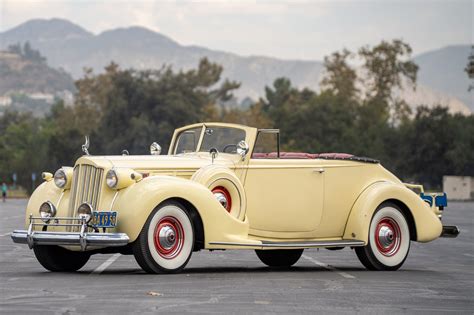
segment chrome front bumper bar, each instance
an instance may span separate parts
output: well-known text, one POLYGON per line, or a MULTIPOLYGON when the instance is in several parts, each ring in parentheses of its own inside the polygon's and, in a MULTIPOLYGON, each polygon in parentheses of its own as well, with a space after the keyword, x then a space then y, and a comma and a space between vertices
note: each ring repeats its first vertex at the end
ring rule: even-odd
POLYGON ((127 234, 123 233, 110 233, 88 232, 89 228, 90 228, 84 220, 73 218, 56 218, 56 221, 62 220, 79 221, 78 223, 67 223, 63 224, 59 223, 35 223, 40 218, 30 216, 30 222, 28 230, 16 230, 12 232, 11 237, 14 243, 27 244, 30 249, 37 245, 71 245, 80 246, 82 251, 86 250, 88 246, 113 247, 126 246, 129 242, 129 238, 127 234), (78 227, 81 232, 55 232, 47 231, 48 226, 64 226, 78 227), (41 226, 46 229, 39 231, 34 230, 34 226, 41 226))
POLYGON ((14 243, 28 244, 31 249, 36 245, 79 245, 83 251, 89 246, 98 246, 111 247, 128 245, 129 237, 124 233, 83 233, 85 234, 70 232, 49 232, 35 231, 30 233, 26 230, 16 230, 10 235, 14 243))

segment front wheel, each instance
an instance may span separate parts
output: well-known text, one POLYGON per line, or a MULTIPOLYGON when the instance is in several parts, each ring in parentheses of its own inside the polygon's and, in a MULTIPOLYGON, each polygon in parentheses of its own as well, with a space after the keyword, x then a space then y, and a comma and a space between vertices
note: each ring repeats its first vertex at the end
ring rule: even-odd
POLYGON ((288 268, 295 264, 299 259, 303 253, 303 249, 292 249, 290 250, 255 250, 256 254, 261 261, 268 266, 278 268, 288 268))
POLYGON ((133 246, 134 257, 143 270, 149 273, 176 273, 183 269, 190 259, 194 245, 194 231, 192 222, 185 208, 179 202, 170 201, 161 205, 152 212, 139 235, 133 246))
POLYGON ((46 245, 48 246, 35 246, 33 249, 35 255, 40 264, 46 269, 53 272, 69 272, 76 271, 83 267, 88 261, 90 257, 90 254, 86 252, 71 251, 58 246, 46 245))
POLYGON ((407 258, 410 246, 410 234, 408 224, 405 217, 398 206, 392 203, 386 202, 379 206, 372 219, 369 230, 368 244, 363 247, 356 247, 355 250, 358 257, 362 264, 369 270, 387 270, 391 271, 399 269, 407 258))

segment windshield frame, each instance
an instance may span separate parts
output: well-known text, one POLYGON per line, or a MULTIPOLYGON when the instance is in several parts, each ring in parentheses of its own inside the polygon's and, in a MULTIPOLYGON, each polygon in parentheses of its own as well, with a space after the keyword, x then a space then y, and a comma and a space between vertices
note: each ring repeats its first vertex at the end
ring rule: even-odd
POLYGON ((190 128, 183 129, 178 132, 176 136, 176 140, 174 141, 172 149, 173 151, 173 155, 190 153, 194 153, 199 152, 199 148, 200 148, 203 136, 203 133, 205 129, 205 124, 201 126, 190 126, 190 128), (179 142, 181 135, 190 130, 194 129, 198 129, 199 127, 201 128, 201 130, 199 134, 199 137, 196 144, 195 150, 193 151, 188 152, 184 153, 176 153, 177 149, 179 145, 179 142))
MULTIPOLYGON (((236 124, 218 123, 200 123, 182 127, 175 130, 173 136, 171 144, 168 153, 170 155, 177 155, 195 153, 193 154, 202 153, 201 148, 204 137, 205 128, 216 127, 234 129, 238 129, 244 131, 245 135, 245 140, 249 145, 253 145, 252 137, 255 137, 257 128, 254 128, 236 124), (177 145, 179 141, 179 136, 184 132, 191 129, 195 129, 201 127, 201 131, 199 139, 196 146, 195 151, 191 152, 183 153, 176 153, 177 145)), ((223 154, 236 155, 236 154, 231 153, 219 152, 223 154)))

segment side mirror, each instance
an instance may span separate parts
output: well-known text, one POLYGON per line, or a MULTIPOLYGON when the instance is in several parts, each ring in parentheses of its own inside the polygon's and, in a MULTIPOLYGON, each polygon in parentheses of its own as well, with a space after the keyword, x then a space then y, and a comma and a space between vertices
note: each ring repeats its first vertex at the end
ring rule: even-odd
POLYGON ((215 157, 216 159, 219 153, 219 150, 218 152, 217 148, 214 147, 210 149, 209 152, 211 156, 212 162, 213 164, 215 157))
POLYGON ((150 154, 153 155, 160 155, 162 150, 161 146, 158 143, 154 142, 150 145, 150 154))
POLYGON ((249 151, 249 145, 243 140, 239 142, 237 146, 237 152, 243 159, 249 151))

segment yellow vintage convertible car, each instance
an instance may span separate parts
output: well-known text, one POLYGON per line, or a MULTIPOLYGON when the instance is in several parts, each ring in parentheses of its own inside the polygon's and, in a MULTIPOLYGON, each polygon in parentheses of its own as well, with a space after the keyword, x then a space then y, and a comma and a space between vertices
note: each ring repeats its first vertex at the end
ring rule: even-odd
POLYGON ((421 185, 404 184, 375 160, 346 154, 334 153, 311 154, 298 152, 280 152, 280 137, 278 129, 258 129, 240 125, 217 123, 200 123, 177 129, 174 133, 167 156, 160 156, 161 147, 153 142, 148 156, 90 156, 88 138, 83 146, 84 155, 71 167, 62 167, 54 174, 43 172, 44 182, 33 192, 26 209, 25 230, 15 230, 12 234, 13 242, 28 244, 42 266, 51 271, 76 271, 85 265, 92 254, 101 253, 133 254, 143 270, 150 273, 177 272, 183 269, 195 250, 253 249, 263 263, 272 267, 289 267, 297 262, 305 248, 340 249, 346 247, 353 248, 363 265, 370 270, 396 270, 403 264, 408 254, 411 241, 428 242, 441 236, 454 237, 460 232, 455 226, 443 226, 441 222, 442 211, 447 204, 446 194, 425 194, 421 185))

